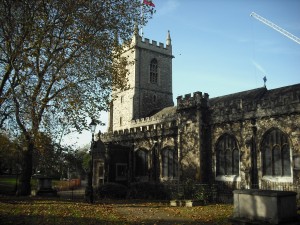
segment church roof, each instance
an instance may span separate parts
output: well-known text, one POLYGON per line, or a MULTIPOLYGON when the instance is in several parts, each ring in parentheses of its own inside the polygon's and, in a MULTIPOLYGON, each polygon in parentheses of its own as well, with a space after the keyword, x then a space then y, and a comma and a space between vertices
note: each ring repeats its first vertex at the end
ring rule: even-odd
POLYGON ((299 91, 300 91, 300 84, 294 84, 296 85, 287 86, 274 89, 267 90, 267 88, 265 87, 254 89, 249 90, 231 94, 217 97, 213 98, 210 99, 210 105, 212 106, 222 102, 226 102, 235 100, 240 99, 248 101, 259 100, 263 98, 268 98, 275 97, 279 95, 284 95, 288 93, 299 91))
POLYGON ((249 117, 253 117, 255 115, 252 113, 259 113, 260 116, 272 115, 275 107, 279 109, 275 112, 281 111, 281 113, 296 112, 300 112, 300 109, 297 105, 300 100, 300 84, 296 84, 294 85, 288 86, 269 90, 265 87, 254 89, 223 96, 217 97, 209 100, 209 105, 212 110, 212 115, 216 118, 220 117, 221 119, 225 114, 231 119, 235 118, 245 117, 247 112, 249 117))
POLYGON ((249 101, 256 101, 260 99, 268 90, 264 87, 261 88, 253 89, 236 93, 231 94, 218 97, 212 98, 209 100, 210 104, 211 107, 216 106, 225 102, 229 102, 238 100, 249 101))
MULTIPOLYGON (((300 93, 300 84, 293 85, 274 89, 269 90, 265 87, 258 88, 226 95, 213 98, 209 99, 209 107, 212 109, 221 110, 225 108, 229 108, 238 107, 242 107, 242 105, 252 105, 249 109, 254 107, 255 108, 257 104, 261 104, 264 99, 275 102, 279 99, 279 96, 285 96, 289 95, 291 99, 289 100, 296 99, 294 98, 300 99, 300 95, 297 93, 300 93)), ((148 116, 153 119, 168 118, 172 118, 176 117, 177 106, 172 106, 161 109, 148 116)))
POLYGON ((271 98, 275 97, 279 95, 285 95, 290 93, 294 93, 298 92, 300 95, 300 84, 294 84, 296 85, 287 86, 274 89, 268 90, 268 91, 264 96, 264 98, 268 98, 272 97, 271 98))
POLYGON ((169 117, 170 116, 174 116, 176 115, 176 111, 177 107, 175 106, 172 106, 164 108, 152 115, 151 116, 151 117, 155 117, 155 118, 167 116, 169 117))

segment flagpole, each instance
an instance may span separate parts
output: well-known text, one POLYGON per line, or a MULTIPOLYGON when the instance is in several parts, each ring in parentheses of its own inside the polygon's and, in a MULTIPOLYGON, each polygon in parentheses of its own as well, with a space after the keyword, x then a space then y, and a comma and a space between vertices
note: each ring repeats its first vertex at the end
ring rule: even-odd
MULTIPOLYGON (((144 22, 144 9, 143 11, 144 7, 143 7, 144 5, 144 4, 151 7, 155 7, 155 4, 150 0, 142 0, 141 4, 142 10, 141 8, 142 23, 144 22)), ((143 25, 141 25, 141 37, 143 38, 144 33, 143 32, 143 25)), ((151 12, 152 13, 153 13, 152 9, 151 12)))
MULTIPOLYGON (((141 0, 141 10, 142 24, 144 20, 144 14, 143 5, 143 3, 144 5, 143 0, 141 0)), ((141 23, 141 34, 140 34, 143 39, 143 26, 141 23)))

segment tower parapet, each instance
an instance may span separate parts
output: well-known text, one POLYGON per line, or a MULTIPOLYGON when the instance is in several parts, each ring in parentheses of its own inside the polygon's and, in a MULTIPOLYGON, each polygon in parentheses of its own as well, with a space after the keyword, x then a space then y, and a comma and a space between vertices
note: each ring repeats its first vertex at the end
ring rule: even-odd
POLYGON ((136 32, 132 41, 132 44, 136 46, 137 47, 148 50, 158 52, 162 54, 168 55, 173 57, 172 54, 172 47, 171 42, 170 31, 168 31, 166 40, 166 44, 159 42, 158 44, 157 41, 148 39, 149 38, 144 38, 137 33, 139 32, 136 32))
POLYGON ((142 38, 141 36, 137 36, 135 42, 136 46, 141 48, 153 51, 153 50, 160 53, 172 56, 172 46, 167 44, 165 46, 164 43, 160 43, 162 42, 157 43, 157 41, 148 39, 149 38, 142 38))
POLYGON ((193 96, 191 94, 187 94, 183 96, 178 96, 177 99, 177 108, 178 110, 190 108, 199 107, 208 107, 208 105, 209 95, 206 93, 202 94, 202 92, 195 92, 194 91, 193 96))
POLYGON ((131 45, 126 48, 123 56, 127 58, 129 62, 135 62, 127 65, 128 75, 128 85, 131 87, 127 90, 119 90, 112 93, 117 96, 113 101, 110 113, 110 130, 120 130, 136 126, 136 124, 132 124, 132 120, 144 118, 151 116, 156 112, 167 107, 174 106, 172 90, 172 49, 170 35, 167 36, 166 44, 151 40, 142 37, 136 32, 132 40, 131 45))

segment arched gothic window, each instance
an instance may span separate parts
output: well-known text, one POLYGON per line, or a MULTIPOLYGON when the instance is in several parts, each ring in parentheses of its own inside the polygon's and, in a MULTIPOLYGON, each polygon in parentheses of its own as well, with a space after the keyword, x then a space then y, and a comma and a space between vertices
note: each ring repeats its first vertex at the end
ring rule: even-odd
POLYGON ((239 175, 239 150, 238 148, 236 139, 232 136, 228 134, 224 134, 218 139, 216 147, 216 174, 217 176, 228 175, 239 175))
POLYGON ((151 60, 150 65, 150 82, 154 84, 157 84, 158 80, 158 63, 156 59, 155 58, 151 60))
POLYGON ((177 176, 177 168, 178 170, 177 163, 177 152, 172 149, 166 148, 167 149, 163 149, 161 153, 162 155, 162 176, 165 178, 173 178, 177 176))
POLYGON ((291 176, 291 166, 290 151, 290 147, 287 135, 278 129, 271 129, 264 135, 261 147, 262 158, 263 172, 263 176, 291 176))
POLYGON ((145 150, 137 150, 135 153, 135 172, 136 176, 147 176, 148 174, 148 152, 145 150))

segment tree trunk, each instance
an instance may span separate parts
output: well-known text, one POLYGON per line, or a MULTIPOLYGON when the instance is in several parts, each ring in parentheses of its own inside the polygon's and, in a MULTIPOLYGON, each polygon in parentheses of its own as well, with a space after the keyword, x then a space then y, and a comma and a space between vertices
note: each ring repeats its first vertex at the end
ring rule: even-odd
POLYGON ((31 143, 30 142, 26 151, 23 151, 22 168, 22 170, 20 178, 20 183, 18 188, 17 195, 26 196, 30 195, 31 193, 31 186, 30 181, 31 183, 32 169, 32 154, 34 145, 31 143))

